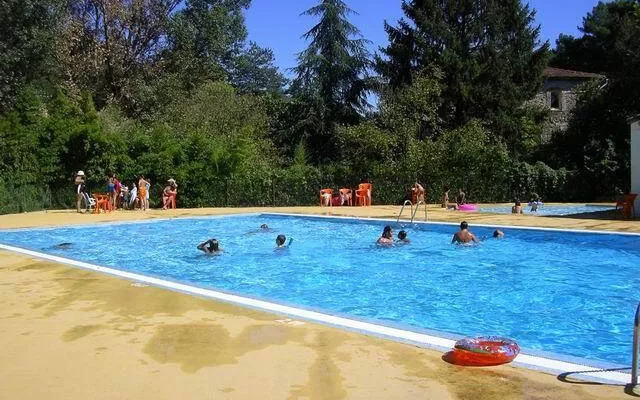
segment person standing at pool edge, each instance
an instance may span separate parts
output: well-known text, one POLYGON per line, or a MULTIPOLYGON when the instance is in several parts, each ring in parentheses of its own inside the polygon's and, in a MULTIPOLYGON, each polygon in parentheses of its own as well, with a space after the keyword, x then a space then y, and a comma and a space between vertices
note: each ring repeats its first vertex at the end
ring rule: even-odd
POLYGON ((468 230, 468 223, 464 220, 460 225, 460 230, 453 235, 451 243, 457 243, 464 244, 472 242, 474 243, 478 243, 478 240, 475 235, 468 230))
POLYGON ((84 172, 81 170, 77 172, 74 180, 76 192, 76 200, 77 212, 81 214, 81 203, 84 199, 86 189, 84 180, 85 176, 84 172))

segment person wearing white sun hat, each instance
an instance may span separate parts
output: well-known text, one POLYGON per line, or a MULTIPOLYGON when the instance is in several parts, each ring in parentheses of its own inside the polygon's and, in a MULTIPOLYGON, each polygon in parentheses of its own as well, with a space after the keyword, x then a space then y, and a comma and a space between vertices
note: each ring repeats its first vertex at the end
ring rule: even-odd
POLYGON ((74 182, 75 184, 76 200, 77 212, 80 213, 82 212, 81 208, 81 204, 84 198, 84 194, 86 189, 85 186, 85 173, 81 170, 75 174, 74 182))

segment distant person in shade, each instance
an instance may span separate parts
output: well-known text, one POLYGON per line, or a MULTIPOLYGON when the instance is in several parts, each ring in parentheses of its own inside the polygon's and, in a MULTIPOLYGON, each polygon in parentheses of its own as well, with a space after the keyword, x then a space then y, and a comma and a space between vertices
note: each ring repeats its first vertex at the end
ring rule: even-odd
POLYGON ((467 222, 463 221, 460 225, 460 230, 453 235, 451 243, 462 244, 471 243, 471 242, 475 243, 479 243, 475 235, 469 231, 467 222))
POLYGON ((210 239, 206 241, 201 243, 197 246, 198 249, 202 251, 206 254, 216 255, 222 252, 222 248, 219 247, 219 242, 215 239, 210 239))
POLYGON ((466 195, 464 191, 460 188, 457 195, 456 196, 456 203, 458 206, 466 204, 466 195))

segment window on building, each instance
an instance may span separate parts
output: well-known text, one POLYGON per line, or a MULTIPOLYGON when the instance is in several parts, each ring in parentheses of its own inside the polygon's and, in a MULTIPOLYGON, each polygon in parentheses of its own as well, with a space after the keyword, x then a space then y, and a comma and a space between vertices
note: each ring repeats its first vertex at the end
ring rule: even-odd
POLYGON ((550 96, 550 108, 554 110, 561 110, 562 108, 562 92, 559 90, 552 90, 549 92, 550 96))

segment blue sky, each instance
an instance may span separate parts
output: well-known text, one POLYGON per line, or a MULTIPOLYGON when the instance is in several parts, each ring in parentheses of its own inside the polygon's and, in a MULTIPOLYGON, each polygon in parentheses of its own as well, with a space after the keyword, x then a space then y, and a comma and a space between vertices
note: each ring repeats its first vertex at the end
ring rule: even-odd
MULTIPOLYGON (((296 54, 306 47, 306 42, 300 38, 315 22, 314 18, 298 15, 303 11, 317 4, 320 0, 253 0, 251 7, 246 14, 246 20, 250 40, 257 42, 260 46, 272 49, 276 59, 276 63, 283 72, 296 65, 296 54)), ((531 0, 528 4, 538 12, 536 18, 541 27, 541 39, 550 41, 553 47, 560 33, 578 35, 578 26, 582 24, 582 18, 597 4, 597 0, 531 0)), ((386 20, 393 25, 402 15, 400 0, 346 0, 347 4, 359 14, 351 17, 351 21, 358 27, 366 38, 372 41, 372 51, 387 44, 388 40, 382 24, 386 20)))

